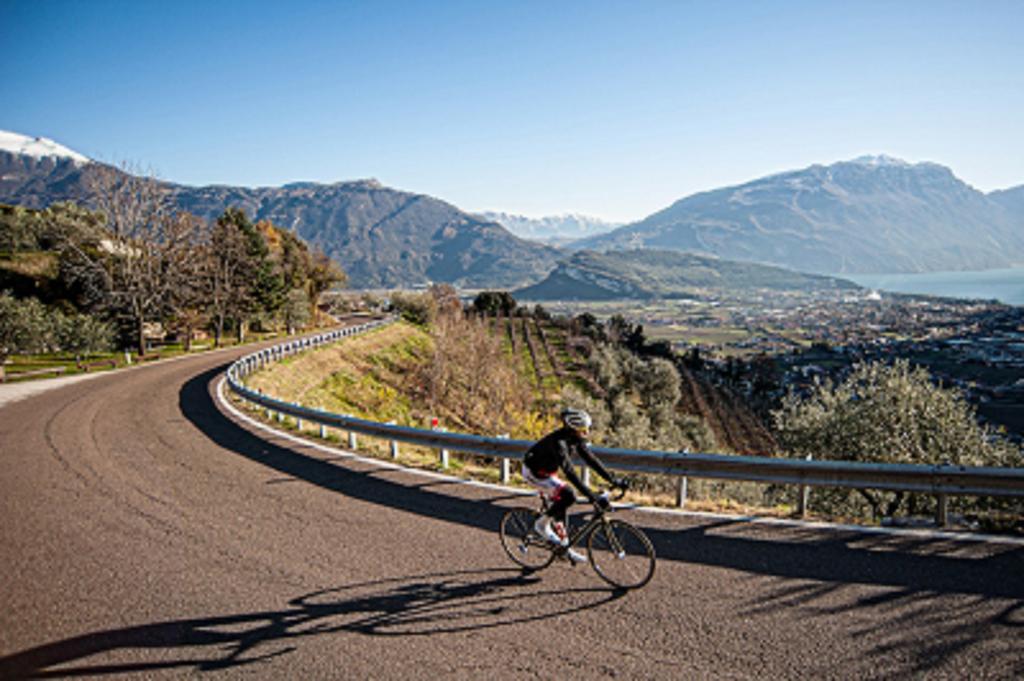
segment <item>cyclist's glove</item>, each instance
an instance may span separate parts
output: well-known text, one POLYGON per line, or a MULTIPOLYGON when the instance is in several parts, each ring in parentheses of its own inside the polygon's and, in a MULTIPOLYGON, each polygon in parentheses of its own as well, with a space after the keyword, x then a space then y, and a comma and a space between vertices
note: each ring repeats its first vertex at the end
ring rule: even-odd
POLYGON ((630 481, 625 478, 619 478, 615 481, 614 486, 624 492, 628 491, 630 487, 630 481))
POLYGON ((611 508, 611 503, 606 496, 598 496, 595 500, 595 505, 602 510, 607 510, 611 508))

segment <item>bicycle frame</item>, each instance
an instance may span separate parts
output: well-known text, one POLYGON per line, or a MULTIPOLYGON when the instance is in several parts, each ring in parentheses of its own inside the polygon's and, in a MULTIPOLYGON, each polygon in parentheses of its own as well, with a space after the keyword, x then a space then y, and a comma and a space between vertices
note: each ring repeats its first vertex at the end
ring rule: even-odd
MULTIPOLYGON (((566 545, 551 547, 556 556, 563 556, 568 549, 576 545, 580 540, 584 539, 599 526, 607 522, 606 515, 613 511, 611 507, 604 509, 595 504, 591 504, 593 511, 589 519, 581 526, 569 533, 566 545)), ((544 496, 540 494, 541 502, 541 512, 544 513, 548 510, 548 503, 544 496)), ((621 551, 621 547, 616 546, 616 551, 621 551)), ((568 515, 565 522, 568 526, 568 515)))

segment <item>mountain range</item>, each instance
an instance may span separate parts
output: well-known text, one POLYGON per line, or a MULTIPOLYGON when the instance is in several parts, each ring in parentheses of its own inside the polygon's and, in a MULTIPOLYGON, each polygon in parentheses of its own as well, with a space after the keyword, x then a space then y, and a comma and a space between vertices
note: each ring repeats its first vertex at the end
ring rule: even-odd
POLYGON ((692 195, 644 219, 608 233, 576 242, 573 247, 603 250, 638 248, 659 248, 711 254, 724 258, 773 264, 802 271, 833 274, 914 272, 1008 267, 1024 263, 1024 187, 985 194, 960 181, 947 167, 932 163, 909 163, 883 156, 871 156, 825 166, 819 165, 758 179, 748 183, 692 195))
POLYGON ((331 184, 295 183, 273 188, 251 188, 220 186, 192 187, 171 184, 171 192, 178 206, 206 219, 214 218, 230 206, 240 207, 256 220, 267 220, 296 232, 305 240, 317 246, 342 265, 353 288, 388 288, 446 281, 463 287, 514 287, 543 277, 553 266, 560 253, 552 248, 516 237, 501 225, 470 215, 445 202, 429 196, 389 189, 373 179, 331 184))
MULTIPOLYGON (((327 184, 305 182, 276 187, 189 186, 164 183, 173 201, 181 208, 207 219, 217 218, 228 207, 241 207, 253 220, 267 220, 295 232, 339 262, 348 274, 350 285, 357 288, 387 288, 444 282, 466 287, 490 287, 511 288, 540 280, 552 269, 561 252, 550 247, 517 237, 499 224, 466 213, 448 203, 429 196, 390 189, 373 180, 327 184)), ((57 201, 89 202, 88 176, 98 165, 48 140, 6 133, 0 139, 0 201, 39 209, 57 201)))
MULTIPOLYGON (((1024 186, 985 194, 962 182, 946 167, 932 163, 909 163, 884 156, 871 156, 763 177, 744 184, 691 195, 642 220, 601 233, 615 225, 576 215, 534 219, 502 213, 471 214, 432 196, 390 189, 371 179, 330 184, 299 182, 278 187, 192 186, 164 183, 177 205, 206 219, 215 218, 230 206, 242 207, 254 220, 269 220, 324 250, 344 267, 354 288, 386 288, 444 282, 470 288, 524 288, 571 268, 568 252, 648 249, 680 251, 717 258, 718 268, 728 259, 822 274, 890 273, 1006 267, 1024 263, 1024 186), (562 250, 524 238, 554 239, 588 233, 562 250)), ((88 202, 88 176, 98 164, 54 142, 0 131, 0 202, 39 208, 58 201, 88 202)), ((654 260, 644 254, 636 260, 656 268, 654 260)))

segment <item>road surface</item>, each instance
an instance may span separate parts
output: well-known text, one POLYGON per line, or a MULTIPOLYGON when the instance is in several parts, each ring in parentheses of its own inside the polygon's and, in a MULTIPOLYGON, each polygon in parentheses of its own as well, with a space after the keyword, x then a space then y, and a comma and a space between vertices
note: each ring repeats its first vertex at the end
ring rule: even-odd
POLYGON ((589 568, 558 564, 534 576, 514 570, 497 543, 496 528, 502 511, 522 499, 513 493, 376 467, 266 434, 223 410, 214 394, 225 366, 242 351, 232 350, 110 373, 5 403, 0 416, 0 678, 100 676, 142 678, 195 676, 265 678, 717 678, 1011 678, 1024 676, 1024 551, 1019 545, 765 525, 738 520, 627 511, 622 514, 648 531, 660 556, 654 580, 640 592, 613 593, 589 568))

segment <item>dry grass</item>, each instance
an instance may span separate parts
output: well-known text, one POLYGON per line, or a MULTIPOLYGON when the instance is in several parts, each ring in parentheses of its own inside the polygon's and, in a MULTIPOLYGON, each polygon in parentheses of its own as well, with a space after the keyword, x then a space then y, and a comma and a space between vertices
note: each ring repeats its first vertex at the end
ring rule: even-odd
POLYGON ((9 258, 0 258, 0 268, 33 278, 53 278, 57 275, 58 259, 54 252, 23 252, 16 254, 9 258))
POLYGON ((430 341, 426 334, 414 326, 398 322, 326 347, 289 358, 256 373, 247 382, 249 387, 290 402, 321 409, 384 421, 394 420, 402 425, 413 425, 414 414, 404 387, 409 373, 428 356, 430 341))

